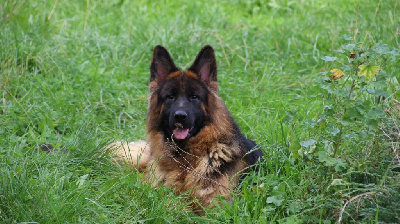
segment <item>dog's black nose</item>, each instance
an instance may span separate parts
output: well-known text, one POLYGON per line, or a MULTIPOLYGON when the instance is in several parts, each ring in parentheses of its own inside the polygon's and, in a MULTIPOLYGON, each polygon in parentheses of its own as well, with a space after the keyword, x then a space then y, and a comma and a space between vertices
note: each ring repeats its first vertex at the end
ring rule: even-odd
POLYGON ((174 117, 176 122, 181 122, 185 121, 187 117, 187 113, 186 112, 182 110, 179 110, 175 112, 174 117))

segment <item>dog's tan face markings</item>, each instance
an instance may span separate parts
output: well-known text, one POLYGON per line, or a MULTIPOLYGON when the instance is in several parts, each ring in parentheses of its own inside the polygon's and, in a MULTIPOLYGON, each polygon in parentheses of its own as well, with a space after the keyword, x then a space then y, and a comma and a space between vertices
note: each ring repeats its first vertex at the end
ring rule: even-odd
POLYGON ((205 84, 200 79, 197 75, 192 72, 188 71, 179 71, 169 74, 166 79, 161 88, 160 95, 165 98, 169 94, 175 94, 176 96, 180 96, 189 98, 194 95, 205 98, 207 94, 207 88, 205 84))
POLYGON ((199 80, 199 76, 192 72, 188 70, 186 71, 178 71, 171 73, 167 75, 166 80, 171 79, 178 78, 176 77, 182 76, 180 77, 186 76, 186 77, 194 79, 199 80))

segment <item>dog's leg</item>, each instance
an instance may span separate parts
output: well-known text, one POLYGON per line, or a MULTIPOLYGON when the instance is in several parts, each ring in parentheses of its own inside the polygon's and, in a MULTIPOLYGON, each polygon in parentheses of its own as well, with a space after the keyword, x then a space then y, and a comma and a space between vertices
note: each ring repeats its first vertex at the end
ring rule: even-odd
POLYGON ((131 142, 117 141, 108 145, 105 149, 108 149, 115 150, 114 154, 115 154, 118 161, 120 162, 122 161, 127 163, 131 165, 134 169, 138 169, 140 171, 145 170, 148 165, 151 159, 150 152, 147 142, 143 141, 131 142))

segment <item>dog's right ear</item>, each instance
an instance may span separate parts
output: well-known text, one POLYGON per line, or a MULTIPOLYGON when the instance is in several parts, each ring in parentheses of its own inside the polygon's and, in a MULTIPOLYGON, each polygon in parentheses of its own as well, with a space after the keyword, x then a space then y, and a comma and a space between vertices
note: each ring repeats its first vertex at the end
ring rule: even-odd
POLYGON ((188 69, 198 75, 202 82, 203 82, 216 92, 218 91, 217 72, 217 65, 215 55, 213 48, 209 45, 205 45, 201 50, 197 56, 191 67, 188 69))
POLYGON ((168 51, 163 46, 159 45, 158 45, 154 48, 153 53, 153 57, 152 62, 150 68, 151 77, 150 78, 150 82, 156 81, 158 85, 162 83, 165 79, 167 75, 173 72, 178 71, 178 69, 175 65, 168 51))

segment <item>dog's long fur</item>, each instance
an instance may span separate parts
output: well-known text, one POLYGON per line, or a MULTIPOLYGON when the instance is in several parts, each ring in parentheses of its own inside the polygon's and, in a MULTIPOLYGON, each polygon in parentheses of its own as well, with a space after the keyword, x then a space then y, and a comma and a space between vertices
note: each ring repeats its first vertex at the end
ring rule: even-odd
POLYGON ((212 207, 212 199, 219 195, 230 199, 230 192, 236 185, 240 174, 262 157, 261 151, 257 148, 256 144, 243 136, 223 102, 218 95, 217 69, 214 51, 211 46, 205 46, 200 52, 191 67, 185 71, 178 69, 175 65, 167 50, 161 46, 155 46, 152 63, 150 68, 151 74, 149 87, 150 91, 147 121, 147 142, 141 141, 134 143, 115 142, 108 148, 117 148, 116 155, 121 159, 127 161, 151 178, 154 185, 172 186, 176 189, 177 193, 190 192, 192 197, 197 200, 200 204, 193 203, 193 209, 201 212, 201 206, 212 207))

